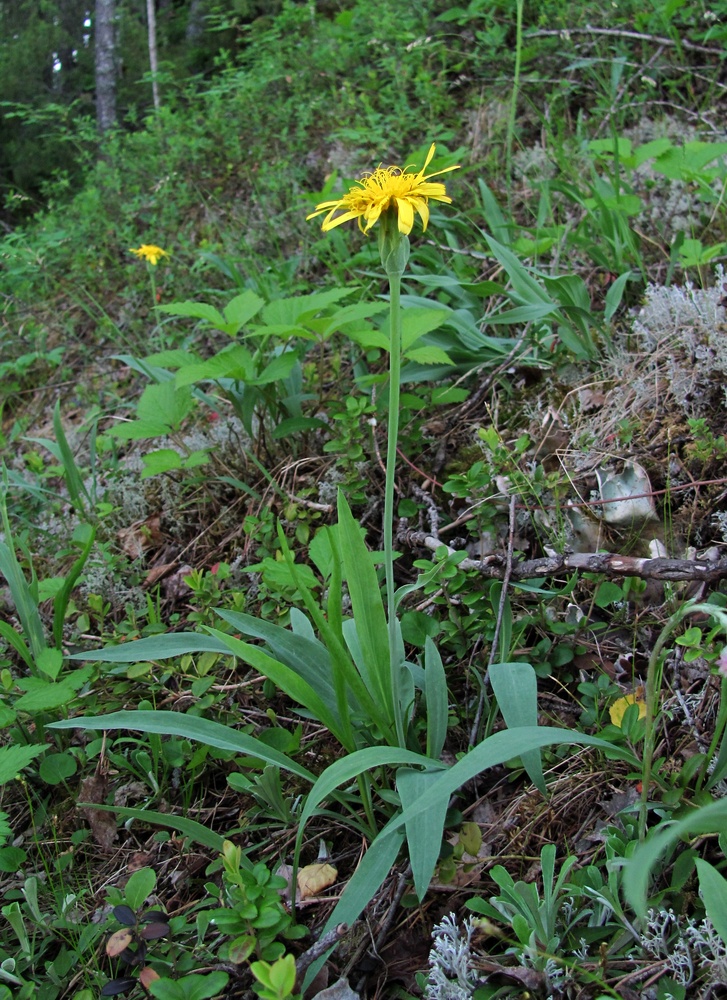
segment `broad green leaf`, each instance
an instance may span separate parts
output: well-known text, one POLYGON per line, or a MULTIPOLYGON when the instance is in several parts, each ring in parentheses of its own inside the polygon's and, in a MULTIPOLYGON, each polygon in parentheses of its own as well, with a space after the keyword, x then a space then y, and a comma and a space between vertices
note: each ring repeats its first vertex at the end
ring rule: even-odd
POLYGON ((554 316, 557 312, 557 304, 533 303, 494 314, 488 317, 488 325, 508 325, 534 323, 549 316, 554 316))
POLYGON ((146 900, 153 891, 156 884, 156 875, 153 869, 148 867, 134 870, 128 879, 124 888, 124 894, 126 901, 133 911, 139 910, 143 905, 146 900))
POLYGON ((711 864, 698 857, 695 861, 699 879, 699 891, 705 906, 706 914, 722 940, 723 944, 727 947, 727 880, 711 864))
POLYGON ((114 425, 108 432, 112 436, 121 440, 134 441, 166 436, 173 431, 170 425, 160 420, 134 420, 114 425))
POLYGON ((63 661, 63 655, 60 649, 47 647, 40 652, 36 658, 36 665, 39 671, 53 681, 55 681, 62 667, 63 661))
POLYGON ((76 759, 71 753, 53 753, 45 756, 39 767, 39 774, 41 778, 46 784, 53 785, 58 785, 75 774, 78 766, 76 759))
MULTIPOLYGON (((292 699, 309 710, 318 721, 328 728, 338 741, 345 745, 347 741, 337 707, 334 693, 332 689, 321 694, 295 669, 268 655, 262 648, 217 631, 210 629, 211 634, 215 635, 225 642, 237 657, 271 680, 292 699)), ((302 645, 305 640, 299 639, 302 645)))
MULTIPOLYGON (((441 770, 429 789, 390 821, 372 843, 363 862, 371 861, 364 875, 360 866, 326 924, 327 929, 344 920, 349 923, 356 918, 375 895, 388 873, 385 864, 395 857, 400 842, 402 825, 410 824, 418 817, 429 819, 432 809, 436 813, 458 788, 485 770, 503 763, 511 758, 549 745, 574 743, 601 748, 635 766, 639 763, 632 752, 596 737, 551 727, 530 727, 525 729, 503 731, 494 734, 474 748, 450 768, 441 770)), ((424 755, 394 747, 371 747, 353 753, 329 766, 318 779, 309 793, 300 819, 295 854, 297 859, 304 837, 306 824, 320 803, 331 795, 336 788, 371 768, 406 764, 431 768, 434 763, 424 755)))
POLYGON ((424 364, 453 364, 451 357, 439 347, 432 345, 415 348, 404 351, 404 356, 409 360, 424 364))
POLYGON ((92 666, 79 668, 56 682, 52 682, 39 677, 24 678, 18 680, 16 685, 26 692, 14 701, 14 708, 25 713, 32 714, 45 711, 49 711, 65 706, 75 698, 77 692, 92 676, 92 666))
POLYGON ((354 288, 335 288, 322 292, 276 300, 265 306, 261 317, 266 324, 297 324, 302 317, 314 315, 353 293, 354 288))
POLYGON ((349 332, 344 329, 348 324, 366 319, 386 311, 390 307, 385 303, 360 302, 353 305, 346 306, 336 311, 327 321, 322 332, 326 338, 339 329, 348 336, 349 332))
POLYGON ((727 799, 722 799, 696 809, 692 813, 677 821, 669 823, 662 823, 634 853, 625 863, 624 893, 627 900, 637 913, 643 917, 646 910, 648 885, 651 872, 662 854, 680 839, 708 833, 720 833, 727 828, 727 799))
POLYGON ((181 349, 170 349, 147 356, 144 360, 147 365, 158 366, 165 368, 180 368, 190 364, 201 363, 203 359, 197 354, 181 349))
POLYGON ((206 303, 200 303, 189 301, 172 303, 158 306, 158 312, 179 317, 194 318, 202 320, 219 329, 223 329, 226 323, 225 317, 214 307, 206 303))
MULTIPOLYGON (((492 664, 489 669, 489 676, 494 694, 508 729, 514 729, 520 727, 534 727, 538 725, 537 695, 537 678, 533 668, 529 663, 508 662, 492 664)), ((545 795, 547 791, 542 769, 541 753, 538 749, 520 756, 524 767, 534 785, 545 795)))
POLYGON ((249 289, 234 297, 224 309, 224 316, 228 325, 233 328, 235 333, 254 316, 258 313, 265 301, 249 289))
POLYGON ((338 506, 339 540, 345 577, 350 595, 356 634, 367 673, 373 688, 370 693, 378 702, 390 725, 395 718, 390 670, 388 628, 378 580, 370 554, 361 536, 358 524, 354 519, 344 496, 339 491, 338 506))
MULTIPOLYGON (((335 710, 335 696, 330 655, 326 647, 313 636, 309 638, 265 620, 238 612, 217 609, 216 614, 233 627, 235 631, 251 637, 263 640, 268 646, 274 657, 293 670, 323 699, 324 703, 335 710)), ((352 708, 357 704, 352 698, 352 708)))
POLYGON ((25 746, 12 745, 0 747, 0 785, 5 784, 15 779, 21 771, 31 763, 34 758, 45 752, 48 747, 44 744, 25 746))
POLYGON ((448 315, 439 309, 425 308, 403 309, 402 318, 402 351, 407 352, 415 342, 423 336, 442 326, 448 319, 448 315))
POLYGON ((166 472, 182 468, 183 462, 182 456, 174 449, 158 449, 148 453, 141 458, 144 466, 141 476, 142 479, 146 478, 166 472))
POLYGON ((208 360, 198 364, 190 364, 178 370, 175 377, 175 384, 178 388, 190 385, 198 381, 212 381, 222 378, 230 378, 240 381, 249 381, 255 377, 253 356, 244 345, 236 344, 218 353, 208 360))
MULTIPOLYGON (((441 849, 444 826, 449 800, 440 799, 431 809, 425 822, 414 820, 406 824, 405 828, 415 889, 418 899, 423 900, 432 878, 441 849)), ((400 766, 396 775, 396 786, 399 793, 403 810, 407 810, 428 790, 439 775, 436 771, 422 771, 400 766)))
POLYGON ((552 308, 555 304, 541 284, 535 279, 512 252, 489 235, 484 234, 491 251, 505 271, 510 279, 514 291, 524 304, 545 304, 552 308))
POLYGON ((288 351, 275 357, 263 370, 260 374, 251 379, 252 384, 257 385, 263 385, 272 383, 287 378, 298 360, 298 354, 294 351, 288 351))
POLYGON ((388 351, 390 344, 389 336, 381 331, 373 328, 365 328, 361 327, 347 334, 348 338, 361 346, 365 350, 376 348, 386 351, 388 351))
POLYGON ((219 640, 203 633, 191 632, 182 632, 151 636, 119 645, 69 654, 68 659, 99 662, 130 663, 168 659, 191 653, 206 652, 222 653, 226 655, 232 655, 228 646, 219 640))
POLYGON ((448 719, 448 693, 446 675, 438 648, 428 635, 425 640, 424 661, 424 686, 427 716, 427 731, 426 754, 431 759, 438 759, 442 752, 446 736, 448 719))
POLYGON ((135 710, 118 712, 96 717, 81 717, 63 720, 49 724, 50 728, 69 729, 114 730, 118 729, 178 736, 216 748, 246 755, 278 766, 311 782, 315 781, 315 777, 311 772, 283 754, 254 738, 221 724, 189 714, 165 711, 141 711, 135 710))

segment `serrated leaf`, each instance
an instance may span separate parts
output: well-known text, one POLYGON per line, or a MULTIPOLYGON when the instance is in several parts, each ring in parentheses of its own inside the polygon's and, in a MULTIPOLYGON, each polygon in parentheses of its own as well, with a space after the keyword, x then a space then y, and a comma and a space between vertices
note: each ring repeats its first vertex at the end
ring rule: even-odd
POLYGON ((248 381, 254 378, 254 363, 252 355, 248 349, 239 344, 218 353, 208 360, 199 364, 189 365, 179 370, 175 377, 176 387, 187 386, 199 381, 215 380, 221 378, 231 378, 242 381, 248 381))
POLYGON ((297 353, 293 351, 286 351, 286 352, 274 358, 263 370, 260 374, 251 379, 252 384, 259 385, 263 385, 278 381, 289 376, 298 359, 297 353))
POLYGON ((405 351, 404 356, 409 360, 424 364, 454 364, 450 356, 442 349, 433 345, 410 349, 405 351))
POLYGON ((32 714, 41 711, 48 711, 66 705, 75 697, 76 693, 88 680, 92 673, 92 668, 85 667, 75 671, 57 682, 52 682, 39 678, 23 678, 18 681, 18 686, 26 692, 14 702, 14 707, 18 710, 32 714))
POLYGON ((159 312, 179 317, 194 318, 202 320, 220 329, 225 325, 225 317, 214 307, 206 303, 199 303, 187 300, 187 301, 157 306, 159 312))
POLYGON ((0 785, 14 780, 22 770, 30 764, 33 759, 41 754, 47 749, 45 745, 25 746, 11 746, 0 747, 0 785))
POLYGON ((234 328, 235 333, 254 316, 258 313, 264 304, 264 300, 248 289, 232 299, 224 309, 224 317, 228 325, 234 328))

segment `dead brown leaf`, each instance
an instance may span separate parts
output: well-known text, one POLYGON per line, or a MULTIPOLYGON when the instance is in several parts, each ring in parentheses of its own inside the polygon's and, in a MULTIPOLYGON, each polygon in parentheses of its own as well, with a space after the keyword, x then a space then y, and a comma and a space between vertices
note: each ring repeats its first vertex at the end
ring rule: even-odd
POLYGON ((164 537, 160 527, 160 514, 150 516, 144 521, 134 523, 128 527, 120 530, 117 535, 118 539, 123 551, 132 559, 138 559, 148 550, 159 546, 163 542, 164 537))
MULTIPOLYGON (((105 851, 110 851, 117 836, 117 823, 115 814, 95 809, 79 807, 78 811, 88 823, 95 842, 105 851)), ((87 803, 104 804, 108 790, 108 781, 105 774, 94 774, 81 781, 79 789, 79 801, 87 803)))
POLYGON ((148 588, 154 585, 174 570, 178 566, 177 562, 173 562, 162 564, 151 568, 147 574, 142 584, 142 588, 148 588))
POLYGON ((297 884, 301 900, 309 899, 318 895, 336 881, 338 874, 337 869, 328 863, 322 863, 318 862, 307 866, 299 870, 297 877, 297 884))

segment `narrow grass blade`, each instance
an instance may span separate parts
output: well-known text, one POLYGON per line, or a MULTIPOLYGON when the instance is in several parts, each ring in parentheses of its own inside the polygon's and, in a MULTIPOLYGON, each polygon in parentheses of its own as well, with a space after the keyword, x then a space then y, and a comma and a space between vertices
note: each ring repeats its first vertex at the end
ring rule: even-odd
POLYGON ((6 579, 16 611, 20 620, 27 643, 33 655, 37 657, 47 644, 44 631, 37 604, 34 599, 29 585, 13 550, 9 525, 5 524, 5 536, 11 541, 10 546, 0 541, 0 572, 6 579))
POLYGON ((72 591, 84 567, 92 549, 96 534, 96 526, 87 525, 88 535, 80 554, 66 575, 63 584, 53 602, 54 611, 53 622, 53 637, 55 648, 60 649, 62 644, 65 615, 70 599, 72 591))
POLYGON ((19 634, 6 622, 0 621, 0 637, 4 638, 15 650, 33 673, 35 670, 35 662, 27 645, 19 634))
POLYGON ((67 489, 73 506, 79 514, 85 515, 87 504, 90 504, 90 499, 66 436, 62 423, 60 413, 60 401, 57 400, 53 414, 53 427, 61 458, 64 471, 67 489))

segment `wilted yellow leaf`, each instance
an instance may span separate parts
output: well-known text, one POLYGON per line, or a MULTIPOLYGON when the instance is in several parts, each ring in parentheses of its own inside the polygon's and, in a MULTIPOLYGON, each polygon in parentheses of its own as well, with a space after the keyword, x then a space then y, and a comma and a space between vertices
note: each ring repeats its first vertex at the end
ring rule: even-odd
POLYGON ((133 933, 128 929, 122 929, 113 933, 106 943, 106 953, 108 957, 115 957, 119 955, 131 944, 134 939, 133 933))
POLYGON ((161 978, 151 967, 144 967, 139 974, 139 982, 146 990, 152 982, 157 981, 161 978))
POLYGON ((609 713, 612 724, 616 726, 621 727, 624 716, 628 708, 634 704, 638 705, 640 719, 644 718, 646 714, 646 705, 643 699, 643 688, 639 688, 635 694, 628 694, 618 699, 610 706, 609 713))
POLYGON ((327 863, 318 862, 304 867, 297 873, 297 883, 301 901, 302 900, 316 896, 323 890, 331 885, 336 881, 338 873, 335 867, 327 863))

